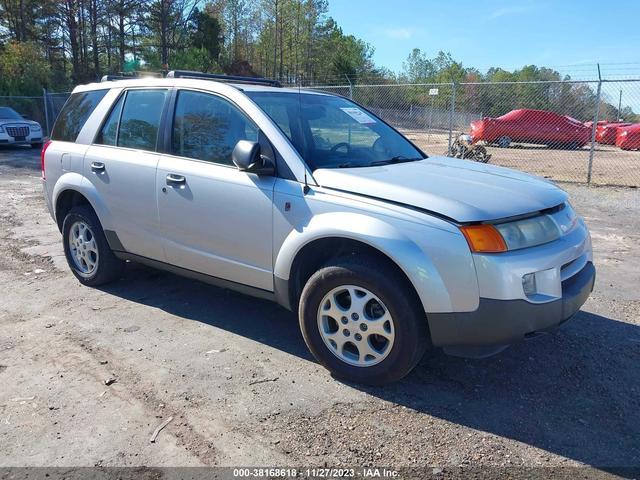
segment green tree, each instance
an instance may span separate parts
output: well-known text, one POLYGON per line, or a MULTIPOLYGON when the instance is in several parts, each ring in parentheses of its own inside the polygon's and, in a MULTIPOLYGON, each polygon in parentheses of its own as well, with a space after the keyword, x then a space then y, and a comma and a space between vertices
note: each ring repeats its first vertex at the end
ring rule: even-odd
POLYGON ((224 39, 222 35, 222 27, 218 18, 212 14, 211 10, 203 10, 205 11, 196 10, 193 17, 192 26, 192 30, 190 41, 191 46, 200 49, 206 50, 212 60, 217 62, 221 53, 222 44, 224 39))
POLYGON ((49 86, 50 67, 40 47, 35 42, 10 42, 0 49, 0 95, 41 95, 43 87, 49 86))

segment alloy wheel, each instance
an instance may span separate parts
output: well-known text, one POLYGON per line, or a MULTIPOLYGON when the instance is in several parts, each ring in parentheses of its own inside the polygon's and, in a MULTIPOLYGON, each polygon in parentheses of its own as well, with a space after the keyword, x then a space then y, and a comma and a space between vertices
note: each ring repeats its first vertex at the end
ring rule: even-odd
POLYGON ((317 323, 322 339, 330 351, 343 362, 359 367, 367 367, 380 363, 388 356, 392 348, 395 337, 394 321, 389 311, 380 298, 366 288, 353 285, 345 285, 334 288, 325 295, 319 305, 317 316, 317 323))
POLYGON ((68 240, 71 257, 76 268, 79 273, 84 276, 89 276, 93 274, 98 267, 99 255, 98 248, 95 236, 89 225, 82 221, 77 221, 71 225, 69 232, 69 236, 68 240))

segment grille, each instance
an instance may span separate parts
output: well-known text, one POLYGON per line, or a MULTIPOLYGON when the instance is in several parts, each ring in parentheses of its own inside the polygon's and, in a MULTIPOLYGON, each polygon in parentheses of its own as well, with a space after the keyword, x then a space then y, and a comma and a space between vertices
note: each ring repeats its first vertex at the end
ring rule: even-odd
POLYGON ((12 126, 7 126, 6 130, 9 136, 14 137, 24 137, 28 136, 29 132, 29 127, 23 126, 18 127, 12 126))

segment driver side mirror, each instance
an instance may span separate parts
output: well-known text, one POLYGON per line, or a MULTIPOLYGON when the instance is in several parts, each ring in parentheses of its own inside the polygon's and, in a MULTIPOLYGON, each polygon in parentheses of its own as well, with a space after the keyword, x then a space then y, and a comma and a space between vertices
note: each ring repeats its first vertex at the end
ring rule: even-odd
POLYGON ((265 156, 261 155, 261 148, 259 143, 246 140, 240 140, 236 145, 232 153, 232 160, 238 170, 259 175, 266 175, 264 176, 274 175, 275 169, 269 160, 265 156))

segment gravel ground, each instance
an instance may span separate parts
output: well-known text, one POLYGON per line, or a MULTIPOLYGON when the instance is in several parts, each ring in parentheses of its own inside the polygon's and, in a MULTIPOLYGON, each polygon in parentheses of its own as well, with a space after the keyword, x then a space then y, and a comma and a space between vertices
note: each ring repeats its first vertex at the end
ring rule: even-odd
MULTIPOLYGON (((576 150, 556 149, 542 145, 522 144, 514 144, 508 148, 499 148, 495 146, 487 146, 487 151, 492 155, 490 162, 494 164, 517 169, 563 182, 586 182, 590 150, 590 144, 576 150)), ((592 182, 597 185, 618 185, 640 187, 640 151, 625 151, 614 146, 595 144, 592 171, 592 182)), ((429 132, 422 130, 403 130, 404 134, 430 155, 442 155, 448 148, 448 132, 437 131, 429 132)), ((454 131, 453 140, 460 133, 454 131)))
POLYGON ((457 467, 553 467, 580 466, 597 467, 591 473, 611 472, 620 467, 640 467, 640 234, 640 193, 633 189, 566 185, 574 205, 586 218, 592 230, 598 276, 595 291, 580 313, 556 333, 520 343, 489 359, 467 361, 434 351, 427 354, 417 369, 401 382, 384 388, 366 388, 337 382, 309 356, 292 314, 273 304, 130 263, 123 280, 102 289, 83 288, 66 268, 58 231, 48 215, 41 194, 38 153, 27 149, 4 149, 0 151, 0 387, 0 466, 226 466, 249 465, 282 466, 359 466, 426 467, 446 470, 457 467), (170 417, 174 418, 151 444, 150 438, 156 427, 170 417))

